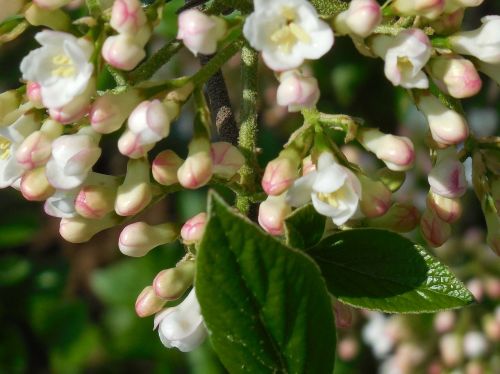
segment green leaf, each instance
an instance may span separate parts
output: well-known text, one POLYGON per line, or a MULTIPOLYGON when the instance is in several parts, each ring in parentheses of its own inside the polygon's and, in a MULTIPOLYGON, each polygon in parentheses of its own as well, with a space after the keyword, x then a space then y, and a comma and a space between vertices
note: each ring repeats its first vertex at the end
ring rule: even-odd
POLYGON ((285 219, 285 229, 286 241, 288 245, 295 248, 304 249, 312 247, 320 241, 324 233, 326 220, 326 217, 317 213, 311 203, 296 210, 285 219))
POLYGON ((20 282, 24 280, 29 274, 31 270, 31 264, 28 260, 16 255, 11 255, 0 258, 0 287, 5 286, 10 286, 20 282))
POLYGON ((196 291, 206 324, 210 332, 214 348, 229 371, 235 373, 332 373, 334 364, 336 338, 331 301, 318 269, 306 255, 285 245, 265 233, 256 226, 236 213, 212 192, 209 201, 209 219, 197 258, 196 291))
POLYGON ((473 303, 473 297, 465 287, 445 266, 426 252, 424 248, 393 232, 375 229, 353 229, 330 236, 308 252, 320 266, 330 292, 341 301, 356 307, 398 313, 413 313, 434 312, 445 309, 461 307, 473 303))

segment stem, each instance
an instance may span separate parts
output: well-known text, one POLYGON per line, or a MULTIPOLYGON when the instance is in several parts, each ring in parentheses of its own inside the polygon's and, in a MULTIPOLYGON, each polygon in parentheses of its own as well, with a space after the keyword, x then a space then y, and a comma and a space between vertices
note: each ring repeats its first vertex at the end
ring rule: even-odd
MULTIPOLYGON (((256 177, 255 172, 258 164, 256 158, 257 117, 257 91, 258 81, 257 77, 258 67, 258 53, 246 43, 242 49, 241 57, 242 61, 242 96, 241 119, 241 125, 239 133, 239 147, 246 159, 246 164, 240 169, 241 179, 241 184, 248 187, 252 191, 255 187, 255 181, 256 177)), ((236 202, 236 207, 245 215, 249 214, 251 201, 247 196, 238 195, 236 202)))
POLYGON ((86 0, 86 5, 89 11, 89 13, 92 17, 96 19, 100 17, 101 13, 101 9, 100 5, 99 0, 86 0))

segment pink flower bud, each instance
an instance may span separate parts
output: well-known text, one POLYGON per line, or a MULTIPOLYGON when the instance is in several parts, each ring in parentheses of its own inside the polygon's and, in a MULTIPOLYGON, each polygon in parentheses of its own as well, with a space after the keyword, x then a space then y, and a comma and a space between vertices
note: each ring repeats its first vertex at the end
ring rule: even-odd
POLYGON ((136 159, 144 157, 155 145, 155 143, 149 144, 145 144, 143 143, 140 135, 135 134, 128 130, 126 130, 121 136, 118 141, 118 148, 120 153, 132 159, 136 159))
POLYGON ((73 243, 81 243, 89 241, 96 234, 119 223, 116 216, 112 215, 109 215, 99 220, 90 220, 79 216, 68 218, 62 218, 60 223, 59 234, 67 241, 73 243))
POLYGON ((211 155, 213 167, 213 173, 218 176, 225 179, 231 179, 245 163, 245 159, 241 152, 234 146, 226 142, 217 142, 211 144, 211 155))
POLYGON ((287 106, 290 112, 296 112, 301 110, 314 107, 318 101, 320 96, 320 93, 317 80, 313 77, 303 75, 298 71, 294 70, 292 71, 286 71, 280 75, 280 84, 277 90, 277 103, 281 106, 287 106))
POLYGON ((392 8, 394 12, 400 15, 409 16, 422 16, 429 19, 434 19, 441 15, 443 12, 445 4, 445 0, 397 0, 392 3, 392 8))
POLYGON ((113 4, 111 15, 110 26, 119 33, 124 33, 135 34, 146 24, 147 20, 144 11, 142 10, 140 1, 136 0, 116 0, 113 4))
POLYGON ((211 178, 213 173, 213 167, 211 157, 208 152, 197 152, 187 157, 187 158, 178 170, 177 175, 180 184, 184 187, 190 189, 196 189, 207 184, 211 178))
POLYGON ((422 216, 420 226, 422 235, 426 240, 430 246, 435 247, 440 247, 448 240, 451 235, 451 226, 446 222, 442 220, 431 210, 427 209, 422 216))
POLYGON ((52 10, 59 8, 65 5, 71 1, 69 0, 33 0, 34 3, 40 7, 43 8, 47 9, 52 10))
POLYGON ((76 212, 82 216, 89 219, 100 219, 114 210, 114 204, 116 196, 116 188, 113 187, 89 185, 82 188, 78 194, 75 203, 76 212))
POLYGON ((382 19, 382 14, 380 6, 375 0, 354 0, 350 2, 348 10, 340 13, 335 19, 334 24, 336 32, 343 34, 353 34, 363 38, 369 36, 380 23, 382 19))
POLYGON ((435 329, 438 333, 442 334, 451 331, 454 327, 456 323, 456 316, 454 312, 452 311, 443 311, 441 312, 440 312, 435 315, 434 324, 435 329))
POLYGON ((338 356, 344 361, 351 361, 355 359, 358 354, 359 350, 359 343, 357 339, 353 337, 347 337, 341 339, 338 343, 337 350, 338 356))
POLYGON ((441 353, 441 357, 445 365, 449 367, 454 367, 458 365, 461 361, 463 357, 462 340, 459 336, 460 335, 452 333, 442 336, 439 342, 439 348, 441 353))
POLYGON ((142 318, 150 316, 158 312, 162 309, 166 302, 166 300, 160 298, 156 295, 152 286, 146 286, 140 294, 137 299, 135 305, 135 310, 137 315, 142 318))
POLYGON ((496 320, 493 316, 489 315, 488 315, 484 318, 483 323, 483 330, 488 338, 493 342, 498 344, 500 341, 500 320, 496 320))
POLYGON ((22 194, 24 198, 30 201, 43 201, 50 197, 50 196, 54 194, 55 190, 49 183, 46 177, 45 172, 45 168, 41 167, 36 169, 31 170, 24 173, 21 180, 20 189, 22 194))
POLYGON ((439 218, 446 222, 451 223, 455 222, 461 217, 462 213, 462 206, 459 199, 455 199, 449 198, 430 192, 427 197, 427 204, 428 208, 433 210, 437 214, 439 218))
POLYGON ((139 97, 136 91, 132 89, 126 91, 118 94, 107 93, 100 97, 92 104, 89 116, 90 122, 94 130, 99 133, 104 134, 112 133, 120 128, 130 114, 132 110, 139 102, 139 97))
POLYGON ((500 300, 500 279, 493 277, 487 277, 485 281, 485 289, 487 294, 490 299, 495 300, 500 300))
POLYGON ((429 65, 430 71, 440 89, 452 96, 459 99, 474 96, 479 92, 482 86, 482 83, 478 73, 471 61, 461 57, 440 56, 431 60, 429 65))
POLYGON ((398 232, 408 232, 414 229, 418 224, 420 216, 418 210, 412 205, 408 204, 394 203, 386 214, 380 217, 369 219, 367 221, 368 225, 372 227, 389 229, 398 232))
POLYGON ((288 189, 299 175, 297 162, 293 159, 289 157, 278 157, 267 164, 261 184, 266 194, 274 196, 281 194, 288 189))
POLYGON ((207 55, 215 53, 217 48, 217 43, 224 35, 226 31, 226 25, 224 20, 214 16, 208 16, 196 9, 189 9, 179 14, 178 21, 178 30, 177 39, 182 40, 184 44, 195 56, 199 53, 207 55))
POLYGON ((41 92, 41 87, 38 83, 34 82, 27 82, 26 93, 29 101, 37 108, 42 108, 43 106, 43 102, 41 92))
POLYGON ((117 195, 115 203, 115 210, 118 215, 123 216, 132 216, 137 214, 147 206, 148 206, 152 199, 152 194, 150 182, 149 162, 145 159, 129 159, 127 166, 127 173, 124 181, 122 185, 118 187, 117 195))
POLYGON ((407 137, 397 136, 389 134, 385 134, 376 129, 361 129, 358 134, 358 139, 363 146, 369 151, 373 152, 381 160, 386 164, 389 169, 396 171, 402 171, 410 169, 413 165, 415 158, 414 146, 411 140, 407 137))
POLYGON ((133 133, 140 136, 141 140, 144 144, 150 144, 155 143, 167 137, 170 130, 170 117, 166 107, 160 100, 154 100, 152 101, 144 101, 135 108, 130 115, 128 121, 128 128, 133 133))
POLYGON ((51 148, 52 139, 43 132, 41 131, 37 131, 27 136, 16 151, 16 160, 23 167, 28 170, 36 168, 45 165, 50 158, 52 147, 51 148))
POLYGON ((182 227, 181 232, 181 236, 184 243, 188 245, 193 244, 200 242, 203 236, 205 228, 207 221, 207 217, 206 213, 202 212, 189 219, 182 227))
POLYGON ((335 319, 336 327, 342 329, 347 329, 351 327, 353 318, 353 312, 351 307, 341 302, 336 300, 333 305, 334 310, 335 314, 335 319))
POLYGON ((152 226, 144 222, 136 222, 125 227, 121 232, 118 243, 120 251, 125 255, 133 257, 141 257, 146 255, 150 251, 156 247, 176 240, 179 231, 175 225, 167 223, 152 226))
MULTIPOLYGON (((430 25, 436 32, 436 34, 443 35, 449 35, 456 32, 460 30, 462 23, 464 15, 464 9, 462 8, 450 13, 443 14, 438 18, 430 23, 430 25)), ((445 4, 449 3, 449 1, 446 1, 445 4)))
POLYGON ((392 192, 381 182, 372 180, 364 175, 358 175, 360 181, 362 186, 362 195, 359 204, 361 211, 366 217, 371 218, 382 216, 388 211, 392 203, 392 192))
POLYGON ((132 35, 126 34, 117 34, 119 35, 109 36, 105 41, 102 48, 102 55, 106 62, 116 68, 127 71, 133 70, 146 55, 145 50, 132 35))
POLYGON ((484 296, 484 286, 482 280, 478 278, 472 278, 466 283, 466 287, 472 294, 477 301, 480 302, 483 300, 484 296))
POLYGON ((266 200, 259 205, 258 222, 263 229, 270 234, 276 236, 284 235, 284 223, 285 219, 291 212, 291 207, 286 201, 286 193, 278 196, 268 196, 266 200))
POLYGON ((160 272, 154 279, 153 284, 154 289, 157 296, 169 300, 175 300, 182 296, 193 283, 195 270, 196 265, 194 261, 183 261, 174 268, 167 269, 160 272))
POLYGON ((443 105, 439 100, 439 99, 431 95, 424 96, 420 96, 418 102, 418 106, 427 118, 432 137, 436 142, 446 145, 458 144, 467 139, 469 132, 468 126, 466 120, 459 114, 443 105))
POLYGON ((467 186, 465 175, 465 170, 463 164, 452 155, 448 156, 443 156, 443 158, 438 160, 435 166, 433 167, 428 176, 428 181, 432 192, 444 197, 451 198, 461 197, 466 192, 467 186))
POLYGON ((184 161, 174 152, 170 150, 166 150, 159 153, 155 158, 152 164, 152 171, 153 177, 158 183, 163 185, 168 186, 178 183, 177 172, 179 168, 184 161))

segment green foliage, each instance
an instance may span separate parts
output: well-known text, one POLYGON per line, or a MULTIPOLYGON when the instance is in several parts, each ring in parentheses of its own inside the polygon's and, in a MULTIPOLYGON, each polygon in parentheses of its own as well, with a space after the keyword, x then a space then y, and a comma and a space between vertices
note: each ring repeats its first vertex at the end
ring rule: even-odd
POLYGON ((303 249, 312 247, 320 241, 324 233, 326 220, 326 217, 317 213, 311 203, 296 210, 285 220, 285 227, 286 243, 290 246, 296 248, 303 249))

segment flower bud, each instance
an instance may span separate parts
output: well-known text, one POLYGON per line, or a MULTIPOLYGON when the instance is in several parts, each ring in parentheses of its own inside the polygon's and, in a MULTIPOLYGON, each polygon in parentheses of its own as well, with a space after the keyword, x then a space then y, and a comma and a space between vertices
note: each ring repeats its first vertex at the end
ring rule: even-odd
POLYGON ((422 16, 428 19, 434 19, 441 15, 444 9, 445 4, 445 0, 397 0, 392 3, 392 8, 397 15, 410 16, 422 16))
POLYGON ((71 102, 59 108, 50 108, 49 111, 51 118, 60 123, 65 124, 69 124, 78 121, 88 113, 90 106, 90 102, 91 98, 95 93, 95 80, 91 79, 87 85, 83 93, 73 98, 71 102))
POLYGON ((146 255, 150 251, 156 247, 176 240, 179 231, 175 225, 167 223, 152 226, 144 222, 136 222, 125 227, 122 231, 119 238, 119 250, 125 255, 133 257, 141 257, 146 255))
POLYGON ((380 217, 368 219, 366 220, 367 224, 371 227, 388 229, 394 231, 403 233, 411 231, 416 228, 419 222, 419 212, 414 206, 409 204, 395 203, 389 209, 386 214, 380 217))
POLYGON ((217 49, 217 43, 224 35, 226 31, 226 25, 224 20, 218 17, 212 16, 208 16, 196 9, 189 9, 180 13, 178 19, 178 30, 177 39, 182 40, 184 44, 195 56, 199 53, 206 55, 209 55, 215 53, 217 49))
POLYGON ((485 356, 489 348, 488 342, 485 336, 481 332, 477 331, 468 331, 464 336, 463 341, 464 349, 464 353, 467 358, 472 359, 476 359, 485 356))
MULTIPOLYGON (((435 30, 436 34, 441 35, 449 35, 456 32, 460 30, 462 23, 464 15, 464 9, 457 9, 456 11, 449 13, 443 14, 437 19, 430 22, 430 26, 435 30)), ((444 3, 446 4, 450 1, 448 0, 444 3)))
POLYGON ((181 229, 181 236, 184 244, 188 245, 198 243, 200 242, 203 236, 207 221, 207 215, 204 211, 194 216, 184 223, 181 229))
POLYGON ((462 206, 459 199, 453 198, 449 198, 430 192, 427 197, 427 207, 435 212, 439 218, 446 222, 451 223, 455 222, 461 217, 462 213, 462 206))
POLYGON ((189 154, 187 158, 178 170, 177 175, 180 184, 184 187, 190 189, 195 189, 203 186, 208 183, 212 176, 213 172, 213 168, 212 159, 210 153, 210 144, 206 139, 200 138, 196 138, 191 141, 189 148, 189 154))
POLYGON ((386 164, 389 169, 396 171, 401 171, 410 169, 413 165, 415 157, 414 147, 413 144, 409 138, 400 136, 396 136, 389 134, 385 134, 376 129, 363 129, 359 131, 358 139, 365 148, 376 155, 381 160, 386 164))
POLYGON ((102 48, 102 56, 107 63, 116 68, 127 71, 133 70, 146 55, 144 48, 132 35, 126 34, 117 34, 119 35, 109 36, 105 41, 102 48))
POLYGON ((140 135, 135 134, 128 130, 125 130, 122 134, 118 141, 118 148, 120 153, 132 159, 138 159, 143 157, 154 147, 156 143, 148 144, 143 144, 142 140, 140 135))
POLYGON ((42 131, 35 131, 26 138, 24 140, 16 151, 16 160, 21 166, 27 170, 33 169, 45 165, 50 158, 52 149, 51 145, 53 140, 42 131))
POLYGON ((277 90, 277 101, 278 105, 288 107, 289 112, 297 112, 303 109, 314 108, 319 99, 320 93, 317 80, 313 77, 304 75, 295 69, 291 71, 286 71, 280 75, 280 84, 277 90))
POLYGON ((288 189, 299 175, 298 167, 299 167, 297 160, 291 157, 278 157, 267 164, 261 184, 266 194, 274 196, 281 194, 288 189))
POLYGON ((83 187, 78 194, 75 203, 76 212, 83 217, 90 219, 100 219, 114 210, 114 204, 116 196, 116 188, 109 186, 88 185, 83 187))
POLYGON ((431 95, 427 95, 425 96, 420 96, 418 100, 418 106, 427 118, 432 137, 437 142, 446 145, 451 145, 460 143, 467 139, 469 132, 468 126, 466 120, 458 113, 448 108, 439 101, 439 99, 431 95))
POLYGON ((14 90, 10 90, 0 94, 0 120, 1 120, 10 113, 14 111, 19 107, 20 103, 20 98, 18 94, 14 90))
POLYGON ((176 153, 170 150, 166 150, 159 153, 155 158, 152 164, 152 171, 153 177, 155 181, 162 185, 169 186, 178 183, 177 172, 179 168, 182 164, 185 161, 179 157, 176 153))
POLYGON ((484 297, 484 286, 482 280, 478 278, 472 278, 466 283, 466 287, 478 302, 482 301, 484 297))
POLYGON ((353 337, 347 337, 340 340, 338 344, 337 351, 339 358, 344 361, 351 361, 355 359, 359 352, 359 343, 357 339, 353 337))
POLYGON ((440 247, 448 240, 451 235, 451 226, 446 222, 440 219, 432 210, 426 209, 424 213, 421 218, 420 226, 422 235, 426 240, 430 246, 435 247, 440 247))
POLYGON ((136 34, 147 21, 144 11, 142 10, 140 1, 136 0, 116 0, 113 5, 111 14, 110 25, 113 29, 120 33, 136 34))
POLYGON ((166 302, 166 300, 160 298, 156 295, 152 286, 147 286, 139 295, 136 301, 135 306, 135 310, 137 315, 142 318, 150 316, 158 312, 162 309, 166 302))
POLYGON ((451 331, 454 327, 456 323, 456 317, 455 312, 447 310, 449 311, 442 311, 436 314, 434 320, 434 326, 436 331, 440 334, 442 334, 451 331))
POLYGON ((277 236, 284 234, 284 225, 285 219, 291 212, 291 207, 286 201, 286 193, 276 196, 268 196, 266 200, 261 203, 259 207, 258 220, 261 227, 267 232, 272 235, 277 236))
POLYGON ((170 130, 170 120, 167 108, 161 101, 157 100, 151 101, 144 101, 135 108, 130 115, 128 121, 128 128, 133 133, 140 136, 142 144, 150 144, 155 143, 167 137, 170 130))
POLYGON ((358 175, 360 181, 362 186, 362 195, 359 204, 361 211, 366 217, 371 218, 382 216, 389 210, 392 202, 392 193, 382 182, 373 180, 363 175, 358 175))
POLYGON ((484 0, 447 0, 446 3, 445 11, 448 13, 456 11, 458 9, 462 9, 470 7, 476 7, 482 4, 484 0))
POLYGON ((464 58, 460 57, 441 56, 431 59, 429 66, 430 72, 439 88, 446 93, 453 97, 461 99, 470 97, 476 95, 480 90, 482 86, 482 83, 478 73, 472 62, 464 58))
POLYGON ((463 165, 460 161, 456 159, 456 155, 443 151, 438 156, 437 164, 433 167, 428 176, 428 180, 431 192, 447 198, 454 198, 463 196, 467 189, 467 184, 465 176, 465 170, 463 165))
POLYGON ((99 220, 90 219, 90 220, 83 217, 77 216, 69 218, 62 218, 60 223, 59 234, 67 241, 73 243, 81 243, 89 241, 93 236, 102 231, 118 224, 119 222, 116 216, 112 215, 109 215, 99 220))
POLYGON ((449 367, 454 367, 458 365, 461 361, 463 357, 462 341, 458 334, 450 333, 442 336, 439 342, 439 348, 441 353, 441 357, 445 365, 449 367))
POLYGON ((17 14, 21 9, 23 5, 24 1, 25 0, 8 0, 2 2, 2 6, 0 10, 0 22, 1 22, 10 17, 17 14))
POLYGON ((213 173, 219 177, 229 180, 234 176, 245 163, 245 159, 241 152, 234 146, 226 142, 217 142, 211 144, 211 155, 213 167, 213 173))
POLYGON ((353 34, 358 36, 364 38, 371 34, 380 23, 382 19, 382 14, 380 6, 375 0, 354 0, 350 2, 348 10, 342 12, 335 18, 334 25, 336 32, 342 34, 353 34))
POLYGON ((167 300, 175 300, 181 297, 186 291, 193 284, 196 265, 194 261, 183 261, 174 268, 167 269, 160 272, 155 278, 153 282, 153 285, 156 295, 167 300))
POLYGON ((333 307, 335 315, 335 319, 336 327, 342 329, 347 329, 351 327, 353 318, 353 312, 351 307, 337 300, 334 300, 333 307))
POLYGON ((32 1, 40 7, 43 8, 50 10, 53 10, 64 6, 71 1, 69 0, 34 0, 32 1))
POLYGON ((151 202, 152 196, 150 181, 149 164, 146 159, 129 159, 127 166, 127 172, 123 184, 118 187, 117 195, 115 203, 115 210, 118 215, 123 216, 132 216, 137 214, 141 211, 151 202))
POLYGON ((69 29, 71 25, 71 20, 67 14, 60 9, 50 9, 42 7, 38 4, 33 3, 28 6, 24 12, 25 19, 33 26, 45 26, 51 29, 55 30, 59 30, 63 31, 69 29))
POLYGON ((43 101, 41 93, 41 87, 38 83, 34 82, 28 82, 26 86, 26 92, 28 100, 38 109, 43 108, 43 101))
POLYGON ((488 338, 493 342, 498 344, 500 341, 500 320, 496 320, 493 316, 489 315, 487 315, 483 320, 483 330, 488 338))
POLYGON ((64 190, 56 190, 54 194, 49 197, 45 202, 44 206, 44 210, 47 215, 58 218, 71 218, 77 216, 76 209, 75 211, 74 205, 77 193, 76 189, 66 191, 64 190))
POLYGON ((49 183, 45 174, 45 168, 41 167, 34 169, 30 170, 24 173, 21 180, 20 189, 22 194, 24 198, 30 201, 43 201, 45 200, 54 194, 55 190, 49 183))
POLYGON ((98 98, 92 105, 89 116, 90 122, 95 131, 102 134, 109 134, 119 129, 130 114, 133 108, 138 104, 140 99, 136 90, 130 89, 126 91, 118 94, 114 94, 109 92, 98 98))
POLYGON ((488 277, 485 281, 485 289, 487 294, 490 299, 495 300, 500 300, 500 279, 493 277, 488 277))

